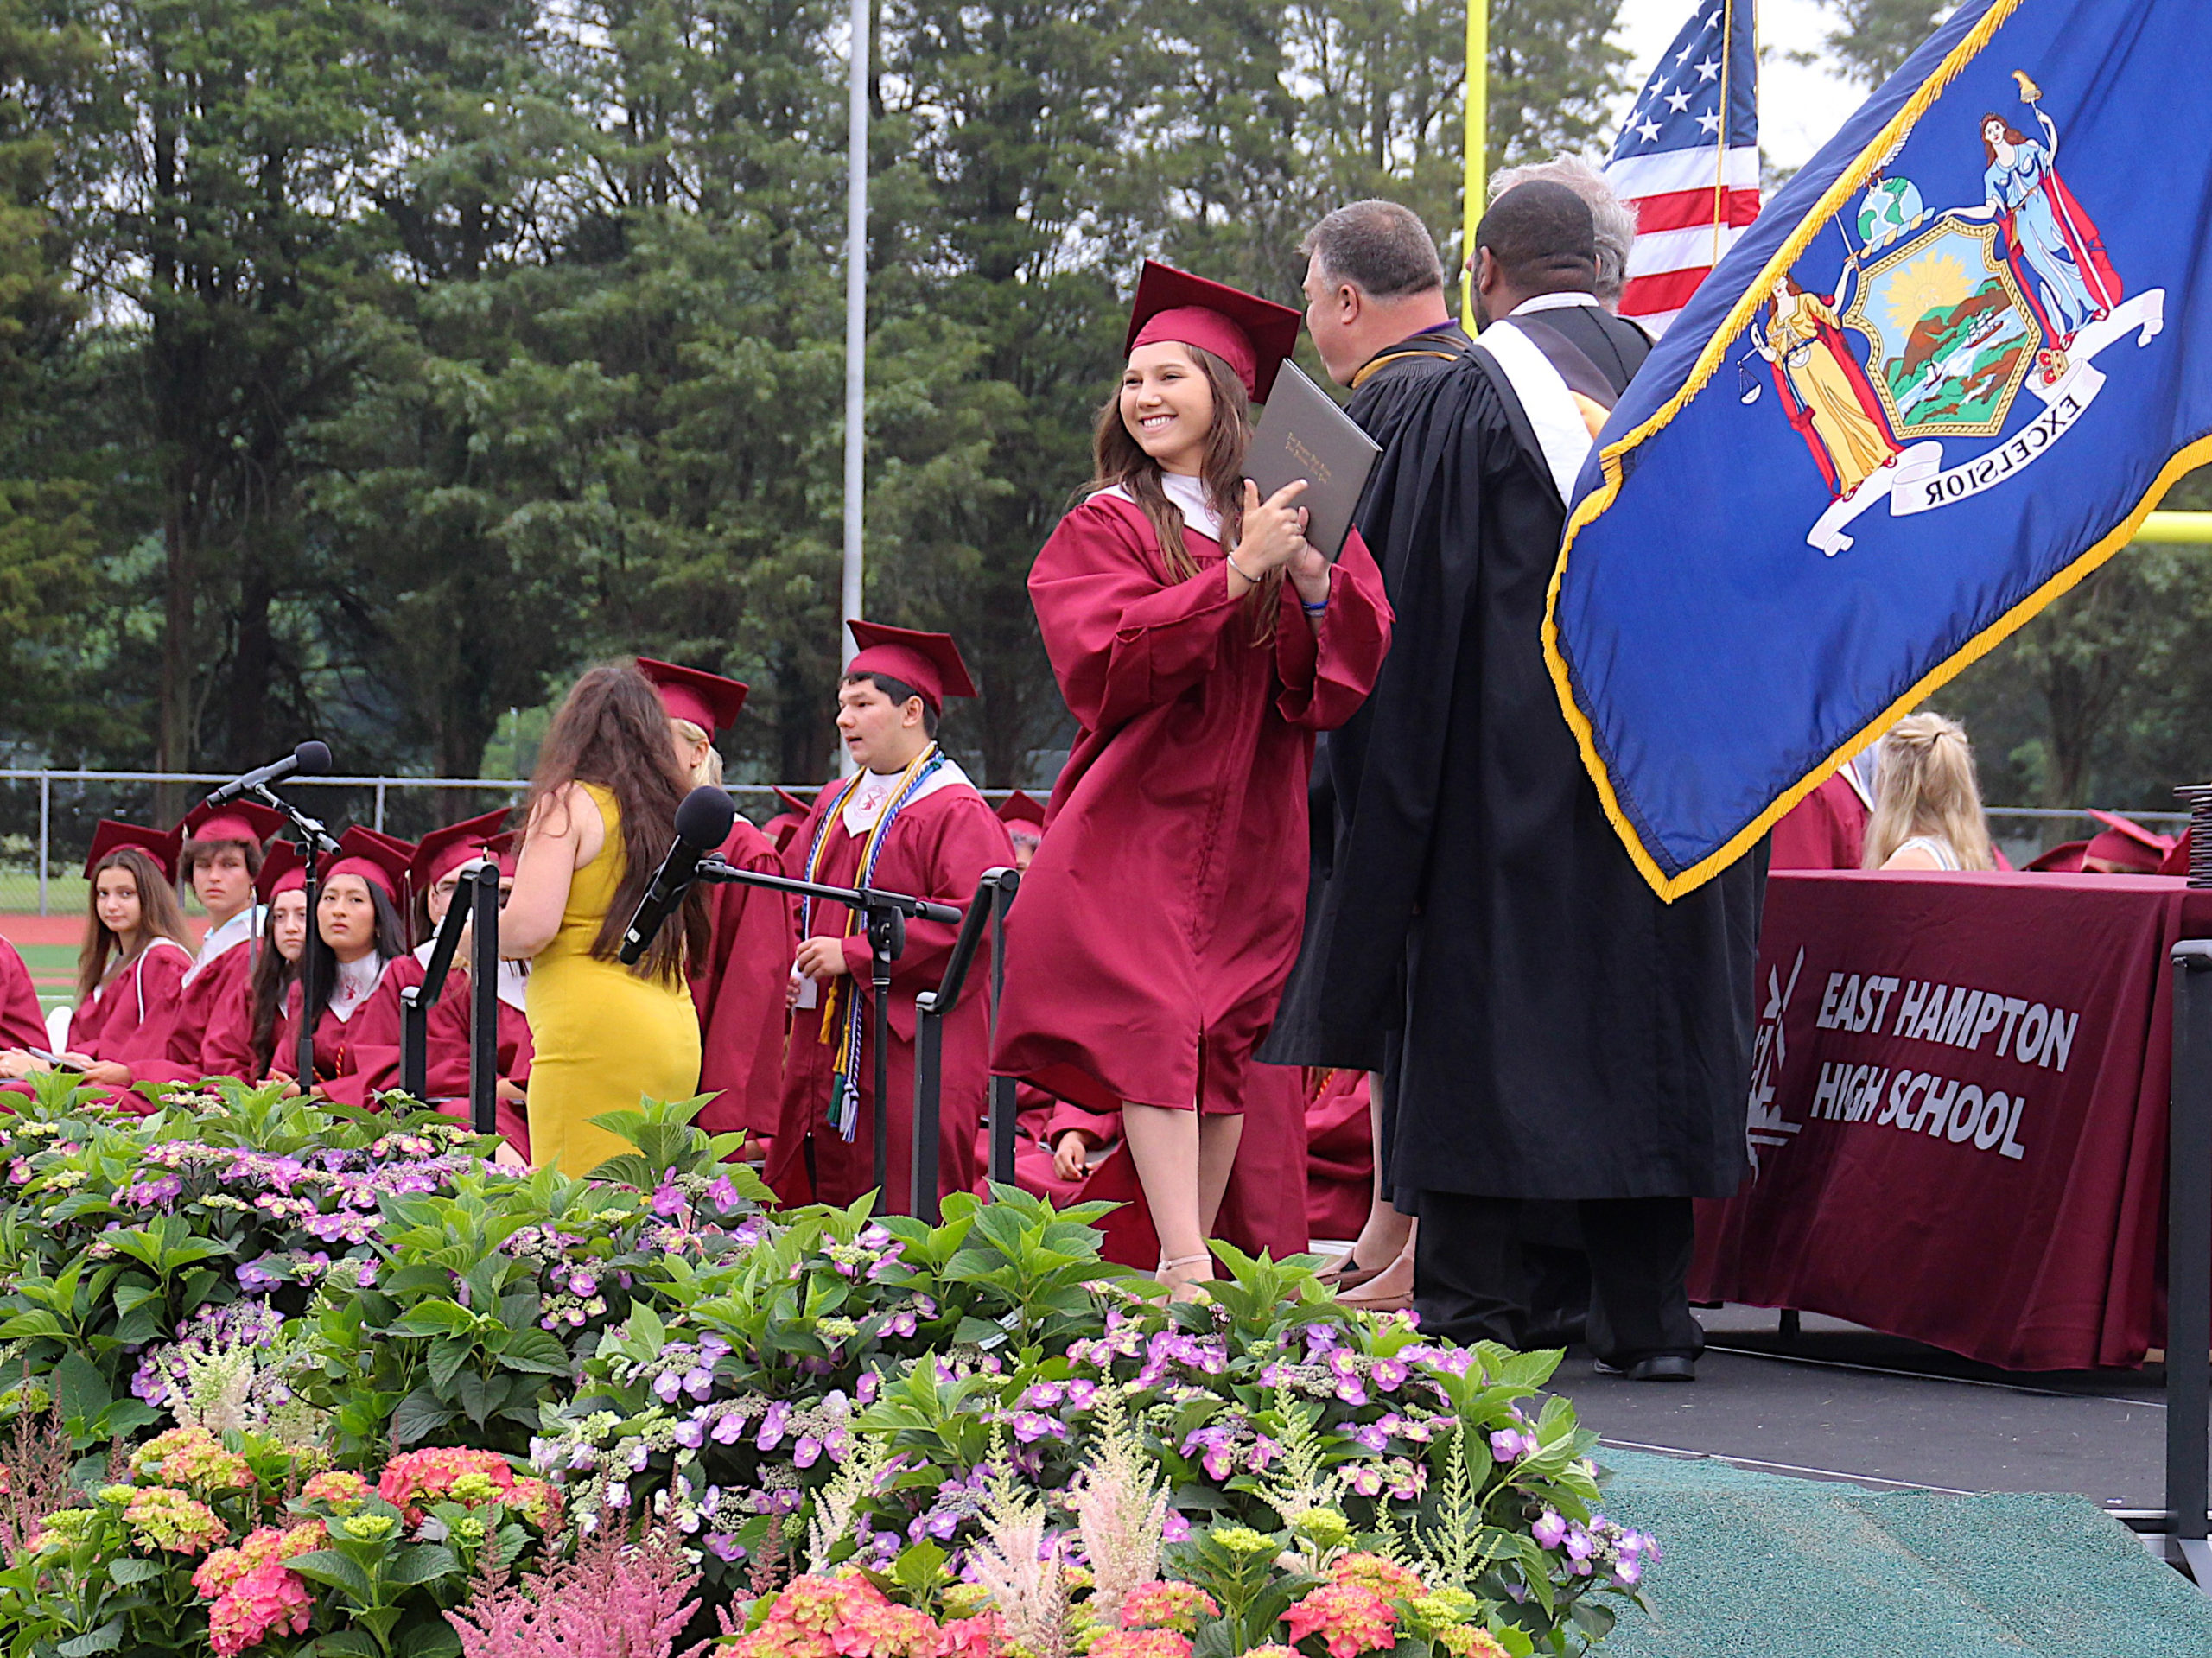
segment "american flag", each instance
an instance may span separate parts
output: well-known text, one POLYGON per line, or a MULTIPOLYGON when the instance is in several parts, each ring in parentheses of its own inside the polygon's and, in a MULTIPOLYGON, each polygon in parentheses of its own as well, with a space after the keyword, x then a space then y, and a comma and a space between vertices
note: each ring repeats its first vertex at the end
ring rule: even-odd
POLYGON ((1754 0, 1700 0, 1695 12, 1662 55, 1632 109, 1604 171, 1617 194, 1637 217, 1639 232, 1627 269, 1628 278, 1619 310, 1656 334, 1679 313, 1702 279, 1760 210, 1754 0))

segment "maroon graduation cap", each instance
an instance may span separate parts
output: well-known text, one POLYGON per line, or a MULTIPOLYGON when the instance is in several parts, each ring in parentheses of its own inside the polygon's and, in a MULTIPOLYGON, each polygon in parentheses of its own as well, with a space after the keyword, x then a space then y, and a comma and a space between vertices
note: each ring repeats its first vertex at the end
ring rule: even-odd
POLYGON ((912 686, 933 708, 941 710, 946 697, 974 697, 978 694, 953 638, 947 634, 893 627, 855 619, 848 622, 858 651, 845 670, 846 675, 879 673, 912 686))
POLYGON ((110 854, 125 848, 135 847, 150 857, 167 880, 175 881, 182 835, 181 825, 163 833, 115 820, 102 819, 98 823, 86 858, 86 876, 92 880, 101 861, 110 854))
POLYGON ((482 854, 496 859, 504 847, 512 845, 512 838, 503 831, 509 811, 500 809, 431 831, 416 845, 408 873, 416 892, 426 894, 445 876, 482 854))
POLYGON ((1303 319, 1302 312, 1149 259, 1143 265, 1133 302, 1125 353, 1144 345, 1167 340, 1199 347, 1223 359, 1236 374, 1252 401, 1265 403, 1283 361, 1293 353, 1303 319))
POLYGON ((1018 788, 997 810, 997 816, 1009 826, 1029 825, 1041 835, 1046 821, 1045 804, 1018 788))
POLYGON ((731 678, 677 664, 640 657, 636 659, 639 670, 656 687, 671 717, 688 720, 712 737, 732 727, 748 695, 748 686, 731 678))
POLYGON ((2082 859, 2090 843, 2088 840, 2076 840, 2056 845, 2024 866, 2027 871, 2044 873, 2082 873, 2083 867, 2082 859))
POLYGON ((2089 815, 2108 827, 2088 840, 2083 856, 2118 865, 2129 873, 2156 873, 2174 843, 2171 837, 2160 835, 2114 813, 2092 809, 2089 815))
POLYGON ((264 905, 273 903, 274 899, 284 892, 303 889, 305 883, 305 863, 296 846, 289 842, 276 842, 269 848, 256 882, 257 895, 264 905))
POLYGON ((288 821, 277 811, 252 801, 236 800, 215 808, 203 804, 187 813, 180 826, 192 842, 232 842, 261 845, 288 821))
POLYGON ((380 889, 397 904, 401 899, 408 868, 415 850, 412 845, 356 824, 348 828, 340 838, 338 853, 326 857, 320 877, 325 885, 340 875, 353 875, 380 889))

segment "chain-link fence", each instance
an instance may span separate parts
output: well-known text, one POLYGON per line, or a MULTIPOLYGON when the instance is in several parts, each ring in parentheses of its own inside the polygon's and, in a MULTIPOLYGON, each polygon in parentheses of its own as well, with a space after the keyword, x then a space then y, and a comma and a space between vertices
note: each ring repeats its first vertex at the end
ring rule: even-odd
MULTIPOLYGON (((0 913, 79 914, 86 907, 84 866, 96 825, 103 816, 143 823, 153 823, 156 787, 167 782, 189 785, 195 796, 227 779, 227 774, 121 772, 0 770, 0 913)), ((378 777, 291 778, 281 786, 287 797, 339 834, 346 824, 360 823, 412 840, 442 825, 520 802, 528 787, 527 780, 378 777)), ((745 814, 760 823, 783 809, 770 785, 728 785, 745 814)), ((810 798, 817 785, 796 789, 810 798)))
MULTIPOLYGON (((103 816, 149 823, 158 785, 178 782, 203 791, 227 779, 225 774, 130 772, 0 770, 0 913, 78 914, 86 907, 84 863, 95 826, 103 816)), ((526 780, 363 776, 288 780, 283 786, 302 807, 338 830, 357 822, 412 840, 448 823, 520 802, 526 780)), ((1986 809, 1993 835, 2016 867, 2057 844, 2092 835, 2103 826, 2084 810, 1997 806, 1986 809)), ((731 784, 741 809, 758 823, 781 810, 772 785, 731 784)), ((2127 816, 2147 827, 2177 836, 2188 820, 2186 812, 2131 811, 2127 816)), ((817 784, 787 785, 810 798, 817 784)), ((1002 799, 1007 791, 985 790, 986 796, 1002 799)))

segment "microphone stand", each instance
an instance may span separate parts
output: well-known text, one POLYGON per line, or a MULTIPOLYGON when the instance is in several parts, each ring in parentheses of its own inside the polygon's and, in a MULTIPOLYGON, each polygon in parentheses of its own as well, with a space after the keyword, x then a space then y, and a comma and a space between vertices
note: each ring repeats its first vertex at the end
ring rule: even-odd
POLYGON ((498 1079, 497 994, 499 872, 496 863, 486 859, 464 880, 438 930, 422 982, 402 990, 401 1089, 414 1099, 427 1102, 427 1030, 429 1013, 442 992, 464 929, 470 930, 472 941, 469 1096, 472 1131, 482 1135, 497 1132, 496 1108, 498 1079))
POLYGON ((912 918, 958 925, 963 918, 960 908, 880 889, 839 887, 766 873, 736 868, 717 854, 701 857, 690 880, 715 884, 736 883, 821 901, 842 903, 864 915, 871 950, 871 1033, 874 1053, 873 1140, 876 1214, 887 1213, 887 1092, 888 1003, 893 963, 904 950, 906 921, 912 918))
POLYGON ((306 926, 301 956, 302 1021, 296 1060, 298 1087, 302 1094, 311 1092, 315 1085, 313 1007, 318 976, 315 950, 321 880, 318 863, 321 854, 335 853, 340 848, 320 821, 308 816, 265 785, 257 784, 245 791, 284 816, 303 850, 303 873, 306 926))

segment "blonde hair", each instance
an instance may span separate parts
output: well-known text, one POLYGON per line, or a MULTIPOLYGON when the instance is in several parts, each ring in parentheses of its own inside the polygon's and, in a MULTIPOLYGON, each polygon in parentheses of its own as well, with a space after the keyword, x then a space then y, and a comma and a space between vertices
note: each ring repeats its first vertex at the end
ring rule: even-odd
POLYGON ((671 724, 677 736, 686 744, 706 744, 704 757, 692 770, 693 786, 721 786, 723 781, 723 761, 712 743, 711 734, 688 718, 671 715, 671 724))
POLYGON ((1879 869, 1904 842, 1918 835, 1938 838, 1948 844, 1964 870, 1989 870, 1994 867, 1970 744, 1962 726, 1934 712, 1921 712, 1901 719, 1881 740, 1877 752, 1876 802, 1866 838, 1862 866, 1879 869))

